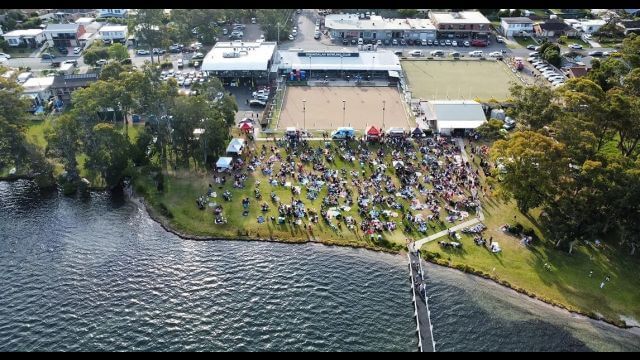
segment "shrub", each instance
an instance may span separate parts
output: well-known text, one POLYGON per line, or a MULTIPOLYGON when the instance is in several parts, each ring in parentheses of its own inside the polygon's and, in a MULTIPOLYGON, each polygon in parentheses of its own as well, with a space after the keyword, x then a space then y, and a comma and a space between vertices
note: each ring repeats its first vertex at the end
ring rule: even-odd
POLYGON ((431 260, 435 259, 439 259, 441 257, 440 253, 436 252, 435 252, 428 251, 424 252, 424 257, 427 259, 431 260))
POLYGON ((172 68, 173 66, 172 62, 168 61, 167 61, 160 63, 160 68, 164 70, 167 69, 172 68))
POLYGON ((166 217, 172 220, 173 216, 172 212, 168 209, 164 203, 160 202, 159 205, 159 209, 161 214, 166 217))

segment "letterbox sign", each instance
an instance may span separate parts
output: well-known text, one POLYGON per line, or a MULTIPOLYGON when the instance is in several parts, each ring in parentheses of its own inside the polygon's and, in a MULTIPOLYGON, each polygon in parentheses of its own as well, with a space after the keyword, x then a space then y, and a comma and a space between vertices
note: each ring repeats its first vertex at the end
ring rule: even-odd
POLYGON ((298 52, 298 56, 301 57, 359 57, 359 53, 357 52, 328 52, 310 51, 306 52, 302 51, 304 52, 298 52))

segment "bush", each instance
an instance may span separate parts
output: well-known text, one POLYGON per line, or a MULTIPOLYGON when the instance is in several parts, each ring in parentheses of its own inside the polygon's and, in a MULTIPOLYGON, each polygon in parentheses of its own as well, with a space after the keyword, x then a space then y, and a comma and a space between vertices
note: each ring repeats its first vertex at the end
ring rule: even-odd
POLYGON ((163 70, 168 69, 173 67, 173 66, 172 62, 168 61, 167 61, 160 63, 160 68, 163 70))

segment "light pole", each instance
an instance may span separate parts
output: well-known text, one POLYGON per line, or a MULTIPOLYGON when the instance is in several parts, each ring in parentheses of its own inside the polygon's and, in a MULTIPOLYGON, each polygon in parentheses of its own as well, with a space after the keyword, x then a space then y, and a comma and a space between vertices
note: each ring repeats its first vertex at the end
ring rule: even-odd
POLYGON ((302 100, 303 104, 303 130, 306 130, 306 100, 302 100))
POLYGON ((277 43, 281 42, 280 41, 280 36, 279 38, 280 30, 280 22, 277 22, 277 43))
POLYGON ((343 104, 343 126, 344 128, 346 113, 346 100, 342 100, 343 104))
POLYGON ((382 117, 382 128, 384 131, 384 118, 385 112, 386 102, 387 101, 383 100, 382 117))

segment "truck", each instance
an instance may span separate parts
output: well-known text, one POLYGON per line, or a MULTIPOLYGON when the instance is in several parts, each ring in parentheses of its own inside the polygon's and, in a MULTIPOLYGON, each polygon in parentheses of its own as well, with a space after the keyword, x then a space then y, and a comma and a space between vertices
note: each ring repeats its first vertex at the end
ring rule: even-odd
POLYGON ((355 137, 355 130, 351 127, 339 127, 339 128, 331 133, 331 138, 334 139, 343 139, 347 140, 352 139, 355 137))

